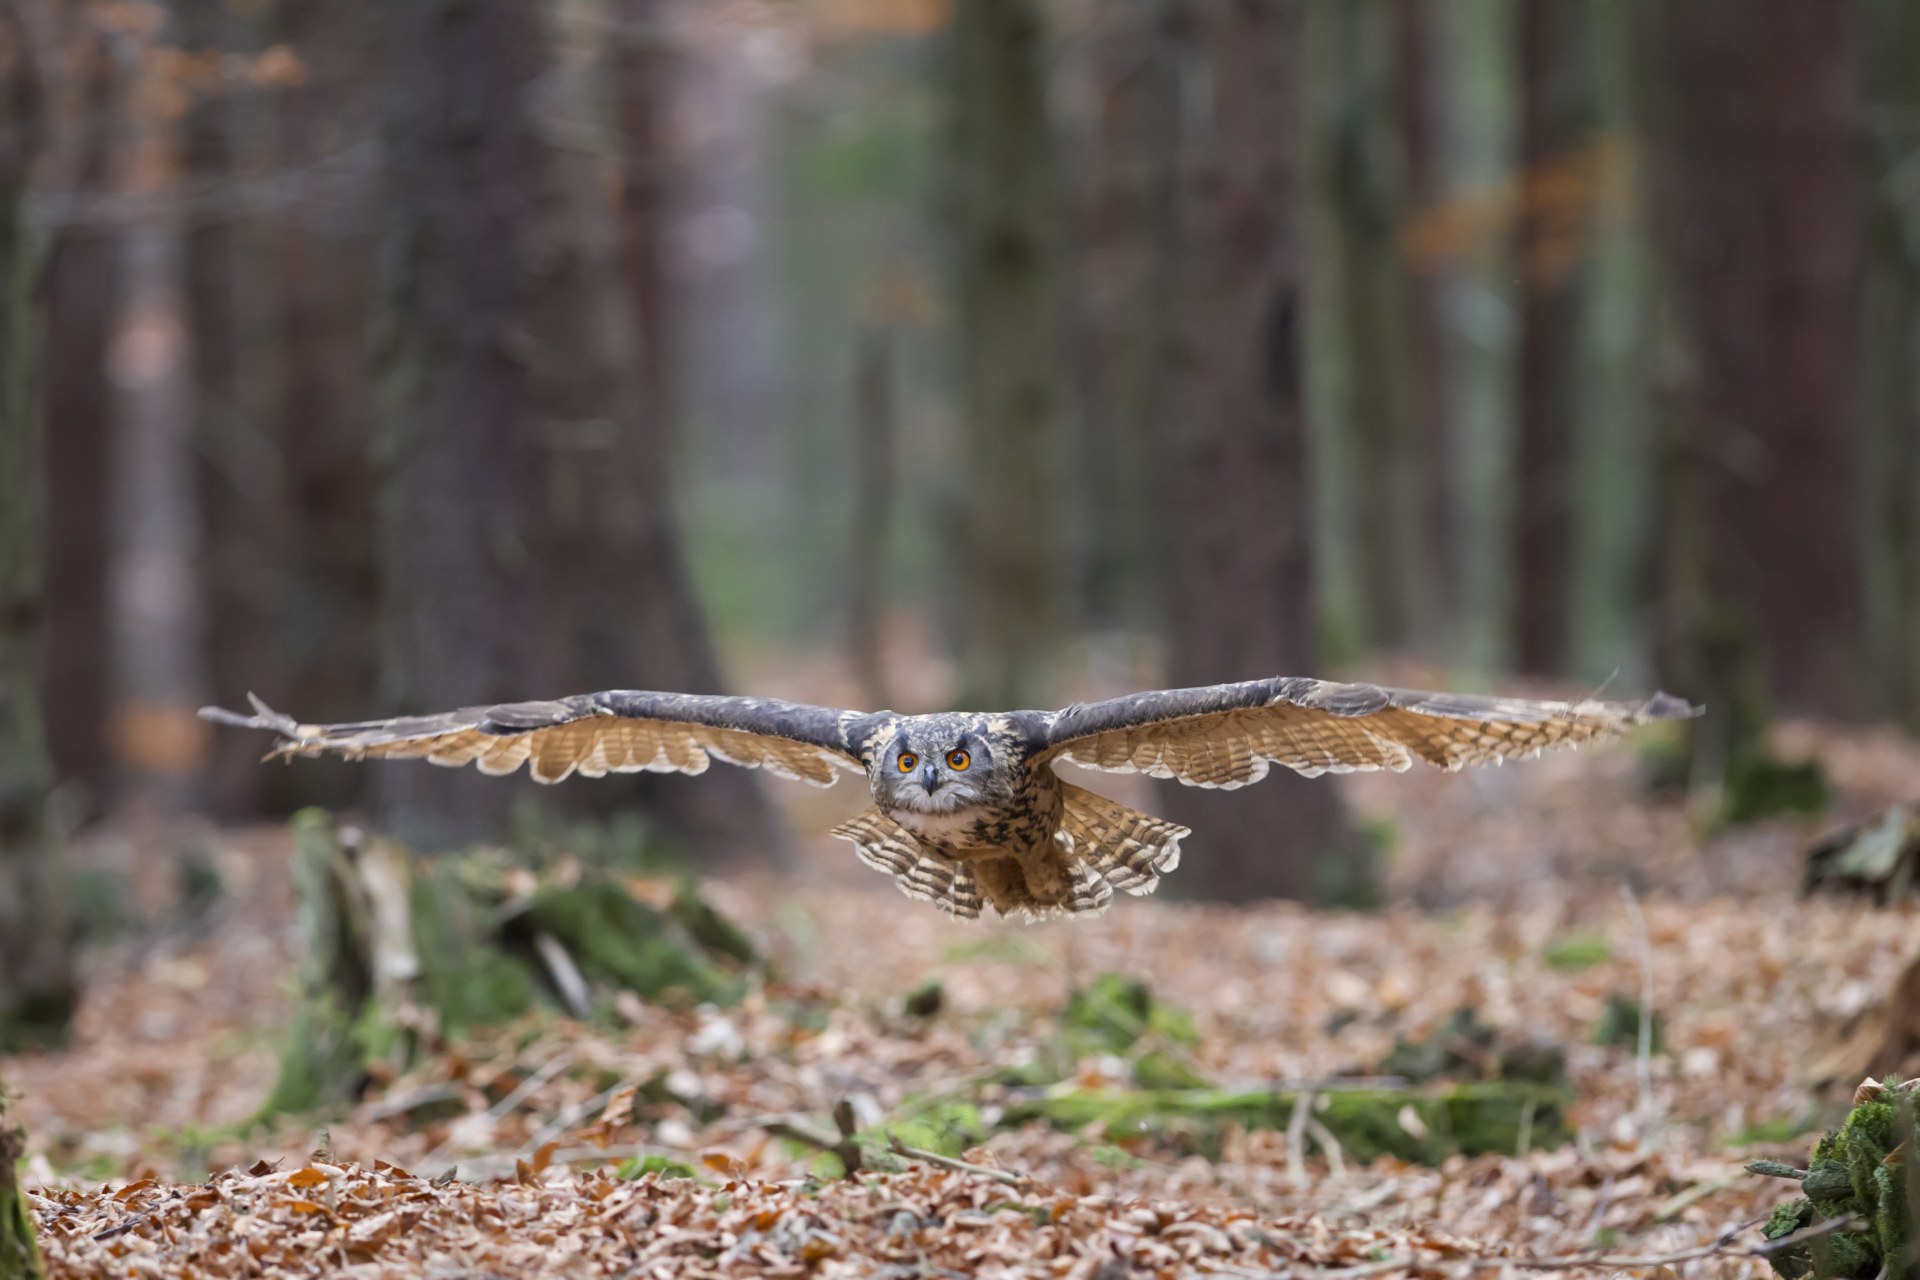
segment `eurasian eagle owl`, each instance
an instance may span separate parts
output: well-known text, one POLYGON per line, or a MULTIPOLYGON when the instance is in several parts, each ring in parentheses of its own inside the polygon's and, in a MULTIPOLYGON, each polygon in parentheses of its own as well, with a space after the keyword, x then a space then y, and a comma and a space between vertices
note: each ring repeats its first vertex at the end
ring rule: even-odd
POLYGON ((957 917, 976 918, 986 903, 1004 916, 1103 911, 1115 890, 1147 894, 1177 863, 1186 829, 1067 783, 1052 767, 1061 758, 1100 770, 1138 772, 1201 787, 1232 788, 1258 781, 1275 763, 1304 774, 1408 768, 1416 758, 1449 770, 1612 736, 1649 721, 1697 714, 1697 708, 1663 693, 1639 703, 1527 701, 1399 690, 1294 677, 1142 693, 1058 710, 919 715, 841 710, 762 698, 614 691, 390 720, 328 725, 301 724, 253 699, 254 716, 207 708, 206 719, 280 734, 269 758, 334 754, 350 758, 415 758, 505 775, 528 763, 538 782, 643 770, 700 774, 713 758, 821 785, 832 784, 841 769, 865 771, 875 804, 835 829, 869 866, 894 874, 902 890, 957 917))

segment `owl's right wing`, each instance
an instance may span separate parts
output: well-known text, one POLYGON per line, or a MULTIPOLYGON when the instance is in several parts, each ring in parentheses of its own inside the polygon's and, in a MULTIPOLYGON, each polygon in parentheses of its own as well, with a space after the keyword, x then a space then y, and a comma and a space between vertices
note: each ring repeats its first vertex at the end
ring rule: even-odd
POLYGON ((596 778, 610 772, 705 772, 712 758, 822 786, 833 784, 842 768, 862 773, 860 729, 873 718, 860 713, 772 699, 617 690, 543 701, 470 708, 443 714, 330 725, 300 724, 249 694, 255 713, 250 716, 209 707, 200 716, 219 723, 274 731, 280 735, 268 758, 332 755, 348 758, 422 758, 445 767, 473 764, 487 774, 510 774, 527 762, 535 781, 554 784, 574 773, 596 778))
POLYGON ((1700 710, 1681 699, 1658 693, 1641 702, 1539 701, 1395 689, 1294 677, 1141 693, 1064 710, 1047 717, 1041 758, 1063 758, 1101 770, 1143 773, 1201 787, 1230 789, 1259 780, 1276 763, 1308 776, 1329 772, 1407 769, 1416 758, 1449 770, 1615 736, 1649 721, 1698 715, 1700 710))

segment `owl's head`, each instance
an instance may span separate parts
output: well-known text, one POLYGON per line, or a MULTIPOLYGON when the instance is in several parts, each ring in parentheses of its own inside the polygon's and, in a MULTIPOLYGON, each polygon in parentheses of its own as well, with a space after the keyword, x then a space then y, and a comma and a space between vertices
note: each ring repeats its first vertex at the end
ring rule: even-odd
POLYGON ((996 747, 980 718, 953 714, 902 718, 892 736, 881 744, 869 764, 872 793, 887 809, 926 814, 950 814, 993 801, 1002 789, 996 747))

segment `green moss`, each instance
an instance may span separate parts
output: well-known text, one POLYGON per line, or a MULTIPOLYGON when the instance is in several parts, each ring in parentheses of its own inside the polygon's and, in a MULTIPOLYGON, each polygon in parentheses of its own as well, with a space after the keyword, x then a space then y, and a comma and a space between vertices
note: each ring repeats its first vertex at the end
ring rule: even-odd
POLYGON ((1611 958, 1610 946, 1605 936, 1594 933, 1568 933, 1550 941, 1542 956, 1549 967, 1559 971, 1575 972, 1602 964, 1611 958))
POLYGON ((1424 1040, 1400 1039, 1378 1065, 1376 1073, 1420 1084, 1441 1079, 1483 1080, 1487 1078, 1556 1087, 1564 1085, 1566 1077, 1564 1052, 1550 1041, 1503 1032, 1501 1028, 1480 1021, 1477 1010, 1469 1006, 1458 1009, 1424 1040))
POLYGON ((930 1018, 938 1015, 944 1005, 944 985, 937 979, 928 979, 908 993, 903 1002, 903 1010, 907 1015, 918 1018, 930 1018))
POLYGON ((608 881, 586 881, 577 886, 544 890, 536 896, 528 911, 529 922, 560 940, 585 977, 631 990, 648 999, 681 1002, 736 1003, 744 991, 743 981, 726 973, 685 942, 669 916, 608 881))
POLYGON ((1783 762, 1761 755, 1745 759, 1737 768, 1729 768, 1721 817, 1727 825, 1736 825, 1782 814, 1817 814, 1825 811, 1831 802, 1831 790, 1818 764, 1813 762, 1783 762))
MULTIPOLYGON (((1636 998, 1617 992, 1609 994, 1604 1008, 1591 1034, 1591 1043, 1638 1052, 1642 1011, 1636 998)), ((1651 1017, 1649 1052, 1657 1054, 1664 1052, 1664 1018, 1656 1010, 1651 1017)))
POLYGON ((1912 1228, 1908 1185, 1920 1132, 1915 1123, 1916 1083, 1887 1080, 1854 1106, 1841 1126, 1815 1143, 1800 1198, 1778 1207, 1768 1221, 1767 1235, 1771 1240, 1834 1218, 1851 1215, 1863 1220, 1863 1229, 1829 1232, 1770 1256, 1775 1270, 1787 1280, 1809 1275, 1871 1278, 1886 1270, 1899 1274, 1910 1268, 1912 1228))
POLYGON ((632 1180, 651 1174, 663 1179, 695 1178, 696 1172, 690 1165, 659 1155, 649 1155, 642 1157, 628 1158, 618 1166, 617 1173, 622 1179, 632 1180))
POLYGON ((964 1151, 985 1141, 989 1131, 976 1106, 967 1101, 941 1097, 906 1110, 903 1118, 884 1127, 884 1132, 861 1134, 862 1145, 885 1151, 889 1134, 906 1145, 957 1157, 964 1151))
POLYGON ((1134 1081, 1147 1088, 1200 1088, 1210 1083, 1196 1070, 1187 1051, 1199 1043, 1191 1013, 1154 998, 1144 982, 1121 974, 1107 972, 1071 995, 1062 1016, 1063 1045, 1069 1059, 1104 1054, 1132 1057, 1134 1081))
POLYGON ((542 938, 557 942, 590 988, 631 990, 646 1000, 732 1002, 742 994, 754 951, 746 938, 684 886, 667 912, 637 899, 606 873, 587 870, 573 884, 540 886, 523 896, 503 856, 485 853, 418 860, 381 841, 343 846, 327 813, 309 809, 294 818, 296 891, 307 948, 301 972, 301 996, 285 1041, 280 1074, 265 1111, 303 1111, 349 1100, 376 1064, 403 1071, 417 1052, 422 1021, 443 1036, 511 1023, 536 1009, 561 1005, 555 977, 541 951, 542 938), (404 888, 405 904, 374 900, 404 888))
MULTIPOLYGON (((1318 1096, 1313 1116, 1339 1144, 1346 1159, 1365 1163, 1383 1155, 1434 1165, 1455 1152, 1473 1155, 1558 1146, 1571 1138, 1561 1091, 1523 1083, 1479 1082, 1432 1091, 1386 1090, 1336 1090, 1318 1096)), ((1202 1156, 1217 1157, 1227 1124, 1250 1129, 1286 1130, 1299 1097, 1292 1093, 1199 1089, 1081 1090, 1013 1103, 1006 1108, 1005 1123, 1041 1120, 1063 1130, 1078 1131, 1099 1124, 1109 1138, 1146 1135, 1202 1156)))
POLYGON ((0 1091, 0 1280, 37 1280, 45 1274, 25 1196, 18 1183, 17 1168, 25 1153, 24 1133, 7 1118, 5 1093, 0 1091))

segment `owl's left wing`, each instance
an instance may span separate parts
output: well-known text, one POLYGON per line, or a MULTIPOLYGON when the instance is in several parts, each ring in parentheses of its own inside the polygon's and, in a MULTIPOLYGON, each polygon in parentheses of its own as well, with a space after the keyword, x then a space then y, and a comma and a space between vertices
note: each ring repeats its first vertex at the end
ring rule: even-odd
POLYGON ((1149 774, 1207 788, 1234 788, 1259 780, 1276 763, 1305 775, 1385 769, 1403 771, 1417 758, 1449 770, 1614 736, 1649 721, 1698 715, 1701 709, 1661 692, 1635 703, 1536 701, 1402 690, 1293 677, 1137 694, 1062 710, 1048 718, 1041 759, 1063 758, 1098 769, 1149 774))
POLYGON ((873 718, 860 713, 772 699, 615 690, 552 700, 469 708, 444 714, 327 725, 300 724, 249 695, 256 714, 249 716, 210 707, 200 711, 203 718, 230 725, 271 730, 281 735, 267 758, 332 755, 348 758, 422 758, 445 767, 475 764, 484 774, 510 774, 526 762, 535 781, 553 784, 576 772, 589 777, 633 771, 703 773, 713 759, 823 786, 833 784, 841 768, 864 773, 859 757, 862 727, 873 718))

